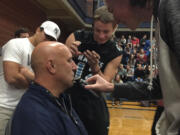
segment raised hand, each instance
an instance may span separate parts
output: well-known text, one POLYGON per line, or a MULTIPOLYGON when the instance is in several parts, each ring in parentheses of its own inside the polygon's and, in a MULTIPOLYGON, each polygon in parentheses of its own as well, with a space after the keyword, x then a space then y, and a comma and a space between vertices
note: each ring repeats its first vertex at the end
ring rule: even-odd
POLYGON ((92 73, 96 74, 97 73, 100 71, 99 62, 100 57, 99 54, 94 51, 92 51, 86 50, 83 54, 85 55, 88 60, 88 63, 92 71, 92 73))
POLYGON ((78 46, 82 43, 79 41, 74 41, 69 47, 70 50, 74 58, 75 57, 76 57, 82 54, 78 49, 78 46))

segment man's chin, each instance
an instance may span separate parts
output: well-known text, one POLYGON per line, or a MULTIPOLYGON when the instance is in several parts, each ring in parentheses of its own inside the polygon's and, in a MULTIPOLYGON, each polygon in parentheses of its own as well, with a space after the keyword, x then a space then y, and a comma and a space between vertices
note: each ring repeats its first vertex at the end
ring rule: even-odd
POLYGON ((99 41, 98 44, 102 45, 100 44, 104 44, 108 41, 99 41))
POLYGON ((66 83, 66 87, 69 88, 73 86, 74 82, 75 81, 71 81, 71 82, 66 83))
POLYGON ((73 82, 72 84, 66 84, 66 89, 68 89, 72 87, 73 86, 73 82))

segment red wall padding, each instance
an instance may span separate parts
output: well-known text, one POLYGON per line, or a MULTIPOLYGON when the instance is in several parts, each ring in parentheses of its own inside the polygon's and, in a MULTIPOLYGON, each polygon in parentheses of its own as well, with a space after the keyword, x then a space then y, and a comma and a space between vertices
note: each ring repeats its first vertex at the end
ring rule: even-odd
POLYGON ((34 33, 37 27, 45 20, 46 20, 46 16, 38 7, 28 0, 1 0, 0 3, 0 46, 1 46, 14 36, 14 31, 20 27, 26 27, 30 29, 31 33, 34 33))

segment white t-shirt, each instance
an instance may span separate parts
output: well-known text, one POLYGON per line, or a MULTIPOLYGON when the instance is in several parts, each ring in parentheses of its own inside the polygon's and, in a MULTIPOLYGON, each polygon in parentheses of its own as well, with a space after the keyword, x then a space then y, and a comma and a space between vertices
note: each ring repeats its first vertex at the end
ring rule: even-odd
MULTIPOLYGON (((16 38, 18 39, 13 39, 9 41, 3 46, 2 53, 2 60, 5 61, 9 61, 17 63, 31 70, 30 62, 31 60, 31 55, 34 48, 34 47, 31 43, 28 38, 16 38)), ((4 73, 0 75, 0 106, 3 107, 11 109, 14 109, 18 103, 22 95, 24 94, 25 90, 26 89, 18 89, 13 86, 8 84, 4 79, 4 73)), ((1 68, 3 68, 2 66, 1 68)))

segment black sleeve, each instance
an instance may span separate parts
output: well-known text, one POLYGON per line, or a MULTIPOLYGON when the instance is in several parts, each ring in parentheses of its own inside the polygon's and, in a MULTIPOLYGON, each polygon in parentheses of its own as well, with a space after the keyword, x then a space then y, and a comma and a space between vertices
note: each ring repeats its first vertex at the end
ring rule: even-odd
POLYGON ((83 29, 81 29, 74 32, 75 39, 80 41, 83 42, 87 42, 88 41, 89 43, 89 39, 91 42, 92 38, 91 40, 92 35, 92 31, 83 29))
POLYGON ((112 51, 114 55, 114 57, 117 57, 123 54, 123 51, 121 51, 118 49, 118 45, 117 42, 114 41, 113 44, 113 50, 112 51))
POLYGON ((77 40, 81 40, 84 34, 84 31, 82 30, 78 30, 74 32, 75 39, 77 40))
POLYGON ((177 59, 178 59, 178 63, 180 64, 180 14, 180 1, 178 0, 165 0, 161 2, 159 10, 158 17, 160 21, 160 33, 162 38, 167 44, 174 53, 177 59))
POLYGON ((139 101, 141 100, 145 100, 160 99, 162 98, 162 94, 160 84, 160 82, 158 78, 157 79, 153 79, 153 88, 151 90, 148 88, 149 84, 148 82, 129 82, 121 84, 115 84, 114 92, 113 93, 113 97, 118 98, 125 98, 129 100, 139 101))
POLYGON ((101 54, 102 52, 103 56, 102 54, 103 58, 101 59, 104 59, 105 63, 108 63, 117 57, 121 55, 122 55, 122 51, 119 51, 117 47, 117 43, 114 41, 109 41, 109 44, 105 50, 107 52, 105 53, 104 54, 102 49, 100 53, 101 54))

